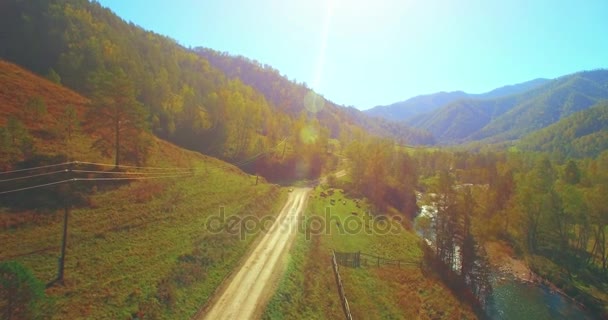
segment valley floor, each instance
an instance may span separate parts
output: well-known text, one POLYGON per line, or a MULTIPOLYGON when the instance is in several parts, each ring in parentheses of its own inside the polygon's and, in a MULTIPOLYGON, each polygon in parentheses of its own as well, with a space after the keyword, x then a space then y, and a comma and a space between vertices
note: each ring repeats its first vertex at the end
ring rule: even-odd
POLYGON ((307 231, 299 232, 289 257, 287 271, 264 313, 263 319, 289 319, 298 318, 321 319, 338 319, 344 317, 331 264, 331 250, 350 252, 360 252, 410 262, 399 267, 383 265, 376 267, 371 262, 360 268, 340 266, 339 270, 353 318, 358 319, 476 319, 469 306, 462 303, 437 279, 424 273, 419 266, 423 255, 419 247, 419 237, 412 231, 401 226, 388 233, 382 232, 391 222, 366 216, 368 208, 364 201, 355 201, 338 190, 334 190, 332 195, 327 196, 329 190, 318 187, 313 191, 309 206, 305 213, 307 231), (369 225, 371 233, 354 225, 369 225))

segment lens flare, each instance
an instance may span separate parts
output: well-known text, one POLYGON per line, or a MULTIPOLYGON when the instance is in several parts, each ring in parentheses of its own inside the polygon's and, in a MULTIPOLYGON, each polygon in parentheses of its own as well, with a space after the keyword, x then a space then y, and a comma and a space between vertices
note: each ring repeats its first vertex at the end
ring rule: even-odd
POLYGON ((301 129, 300 134, 300 141, 305 144, 311 144, 315 143, 319 136, 319 133, 317 129, 313 127, 308 125, 301 129))
POLYGON ((312 90, 308 92, 308 93, 304 98, 304 105, 307 111, 314 114, 320 111, 325 107, 325 103, 324 98, 317 94, 313 91, 312 90))
POLYGON ((329 35, 332 17, 334 8, 336 4, 335 0, 329 0, 326 2, 325 13, 323 23, 321 31, 319 53, 317 60, 315 71, 312 84, 314 88, 318 90, 320 88, 322 81, 325 66, 327 51, 329 35))

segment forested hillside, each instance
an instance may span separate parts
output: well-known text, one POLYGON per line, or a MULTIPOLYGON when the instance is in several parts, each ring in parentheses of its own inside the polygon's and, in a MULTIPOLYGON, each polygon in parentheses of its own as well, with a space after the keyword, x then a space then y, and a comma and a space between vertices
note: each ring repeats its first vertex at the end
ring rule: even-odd
MULTIPOLYGON (((248 170, 265 172, 266 168, 279 166, 292 173, 297 163, 309 169, 300 172, 300 176, 318 176, 325 166, 331 166, 330 155, 326 155, 328 139, 351 135, 356 130, 366 130, 379 135, 391 135, 409 143, 433 143, 427 134, 419 134, 400 125, 369 120, 359 112, 342 108, 330 103, 305 87, 291 83, 270 68, 260 68, 262 72, 226 76, 223 71, 212 66, 205 58, 181 46, 171 39, 145 30, 131 23, 126 23, 99 3, 80 0, 50 0, 30 2, 12 0, 3 3, 0 18, 6 38, 0 45, 0 57, 16 63, 92 98, 94 104, 108 104, 101 98, 113 95, 116 101, 125 101, 131 122, 137 122, 142 129, 149 129, 158 136, 187 148, 234 162, 250 164, 248 170), (298 152, 282 153, 279 159, 267 156, 283 141, 298 152), (127 89, 122 92, 112 85, 113 79, 119 79, 127 89), (272 82, 268 77, 279 79, 272 82), (265 85, 274 85, 270 90, 265 85)), ((256 64, 244 63, 243 68, 257 68, 256 64)))
POLYGON ((561 120, 558 122, 543 129, 526 136, 516 146, 523 150, 547 152, 558 156, 561 158, 575 158, 596 157, 604 150, 608 149, 608 101, 603 101, 590 108, 574 114, 561 120))
POLYGON ((303 83, 297 83, 288 79, 277 70, 268 65, 264 65, 241 56, 233 56, 205 48, 196 48, 195 51, 210 62, 212 66, 219 68, 230 78, 237 78, 259 91, 275 106, 280 110, 292 115, 297 115, 304 111, 313 114, 322 126, 329 129, 332 137, 339 137, 341 132, 349 132, 343 128, 350 127, 362 128, 375 135, 391 138, 402 143, 418 145, 422 144, 429 145, 434 144, 434 139, 427 131, 415 129, 388 119, 379 119, 368 116, 364 113, 352 107, 345 108, 330 101, 314 92, 303 83))
POLYGON ((522 83, 501 87, 482 94, 470 94, 462 91, 446 92, 440 92, 432 94, 416 96, 407 100, 384 106, 377 106, 371 109, 365 111, 366 114, 381 117, 385 119, 396 121, 408 121, 412 118, 432 112, 447 105, 463 99, 478 99, 478 100, 499 98, 526 92, 550 81, 550 80, 540 78, 522 83))
MULTIPOLYGON (((306 115, 292 115, 276 111, 261 93, 237 79, 229 79, 220 71, 214 68, 204 59, 167 38, 144 30, 132 24, 128 24, 96 2, 74 0, 62 1, 49 0, 32 2, 8 1, 3 3, 0 18, 7 39, 0 44, 0 57, 10 60, 92 98, 94 105, 106 105, 114 101, 130 123, 139 123, 140 129, 148 129, 160 137, 184 147, 235 162, 268 152, 280 142, 287 138, 292 146, 297 147, 304 144, 299 132, 293 133, 297 121, 311 133, 306 142, 307 150, 326 149, 327 135, 318 123, 306 115)), ((288 167, 299 161, 316 164, 302 175, 318 175, 324 164, 323 156, 313 155, 304 151, 282 158, 280 164, 288 167)))
MULTIPOLYGON (((95 2, 73 0, 65 1, 6 1, 0 13, 7 39, 0 44, 0 56, 23 66, 90 97, 97 94, 99 77, 115 78, 120 74, 126 75, 126 81, 133 85, 132 98, 145 108, 145 120, 155 134, 195 150, 228 158, 237 158, 251 151, 255 146, 275 143, 270 136, 255 135, 268 127, 265 120, 270 112, 268 104, 261 95, 237 80, 230 81, 218 70, 214 69, 204 60, 189 52, 170 39, 144 30, 132 24, 128 24, 112 13, 95 2), (240 130, 246 130, 252 141, 239 141, 240 130), (246 104, 248 112, 246 116, 242 111, 246 104), (248 121, 243 125, 245 115, 248 121)), ((280 137, 285 133, 275 129, 280 137)))
POLYGON ((475 140, 502 141, 516 139, 523 135, 543 128, 567 116, 590 107, 600 100, 608 98, 608 69, 582 72, 562 77, 555 80, 539 88, 535 96, 528 100, 515 106, 507 113, 493 121, 479 132, 472 135, 471 139, 475 140))
POLYGON ((429 130, 440 144, 454 144, 466 142, 479 141, 486 143, 496 143, 514 140, 534 131, 541 129, 574 113, 588 108, 599 101, 608 98, 608 70, 596 70, 577 73, 562 77, 523 93, 495 99, 479 100, 473 99, 459 100, 428 114, 420 115, 409 119, 407 123, 417 128, 429 130))

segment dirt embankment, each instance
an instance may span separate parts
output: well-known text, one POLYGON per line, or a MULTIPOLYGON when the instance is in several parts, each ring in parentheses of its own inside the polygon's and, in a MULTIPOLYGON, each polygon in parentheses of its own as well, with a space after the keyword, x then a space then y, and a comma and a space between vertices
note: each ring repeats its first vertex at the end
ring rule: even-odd
POLYGON ((490 263, 494 269, 502 276, 512 276, 521 281, 526 282, 533 282, 539 280, 524 261, 517 258, 512 248, 503 242, 491 242, 486 245, 486 249, 490 263))
POLYGON ((490 263, 499 276, 503 280, 508 277, 512 277, 519 281, 527 283, 533 283, 543 285, 547 287, 552 291, 559 294, 584 308, 584 306, 569 296, 559 288, 547 280, 533 272, 524 260, 517 258, 512 248, 505 243, 501 242, 491 242, 486 245, 486 249, 490 263))

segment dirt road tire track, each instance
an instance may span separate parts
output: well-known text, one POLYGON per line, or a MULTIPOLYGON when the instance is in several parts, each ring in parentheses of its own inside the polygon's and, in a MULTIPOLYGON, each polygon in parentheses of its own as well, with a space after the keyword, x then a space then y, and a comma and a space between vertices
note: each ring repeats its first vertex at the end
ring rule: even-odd
POLYGON ((210 306, 194 317, 194 319, 250 319, 259 318, 270 297, 270 292, 280 278, 276 273, 284 270, 282 257, 287 253, 297 231, 299 217, 305 208, 310 188, 296 188, 290 194, 286 204, 282 209, 272 226, 246 259, 244 263, 228 282, 223 289, 219 291, 217 298, 212 301, 210 306))

